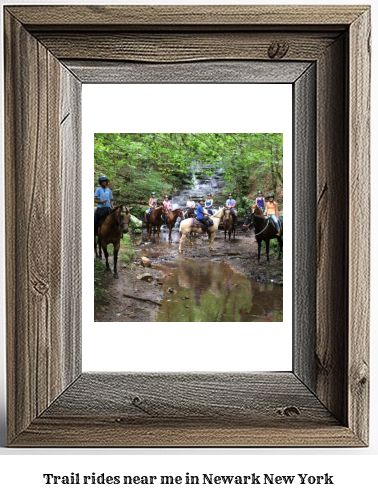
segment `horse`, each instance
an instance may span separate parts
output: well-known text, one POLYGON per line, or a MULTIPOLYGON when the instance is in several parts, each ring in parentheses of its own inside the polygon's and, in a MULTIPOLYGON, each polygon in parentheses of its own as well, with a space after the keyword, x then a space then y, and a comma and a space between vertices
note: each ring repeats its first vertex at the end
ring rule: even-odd
POLYGON ((233 232, 233 237, 235 240, 235 235, 237 224, 237 215, 233 216, 231 213, 231 209, 226 208, 224 214, 223 220, 224 234, 224 238, 226 241, 226 236, 228 231, 229 240, 230 242, 231 235, 233 232))
MULTIPOLYGON (((182 253, 182 244, 186 237, 192 232, 203 234, 202 228, 195 226, 195 219, 191 218, 189 219, 181 220, 179 231, 180 231, 179 252, 182 253)), ((213 252, 213 245, 214 239, 220 223, 221 218, 224 214, 225 207, 221 207, 215 214, 210 217, 214 224, 208 227, 207 231, 209 243, 209 250, 213 252)))
POLYGON ((171 240, 171 236, 172 230, 175 224, 178 217, 182 219, 184 218, 183 215, 182 209, 178 208, 169 212, 166 216, 166 225, 168 226, 169 232, 169 240, 171 240))
POLYGON ((243 232, 250 231, 249 226, 254 225, 255 229, 255 235, 258 245, 258 261, 260 261, 261 246, 261 242, 265 241, 266 248, 267 262, 269 262, 269 245, 271 239, 277 239, 279 243, 279 253, 278 258, 280 258, 282 254, 283 240, 282 241, 283 229, 283 224, 281 221, 281 231, 279 237, 277 234, 276 227, 270 223, 269 217, 264 216, 262 211, 258 206, 254 206, 250 214, 249 213, 243 223, 242 230, 243 232))
POLYGON ((99 246, 99 254, 97 254, 96 237, 95 233, 95 247, 96 257, 101 259, 101 247, 104 252, 107 272, 110 273, 111 271, 109 266, 108 257, 107 245, 113 244, 114 278, 118 279, 117 266, 118 253, 120 248, 120 240, 123 235, 128 232, 129 223, 131 216, 129 208, 120 205, 120 206, 113 208, 109 213, 102 224, 97 230, 97 234, 99 246))
POLYGON ((159 207, 152 209, 148 217, 145 211, 144 215, 144 219, 146 222, 148 238, 151 238, 152 228, 154 228, 154 233, 156 233, 156 228, 157 230, 157 235, 159 239, 160 233, 160 228, 162 224, 162 219, 161 217, 164 211, 164 207, 163 206, 159 206, 159 207))
POLYGON ((184 212, 183 220, 184 219, 193 218, 195 218, 195 208, 190 208, 192 207, 188 208, 186 212, 184 212))

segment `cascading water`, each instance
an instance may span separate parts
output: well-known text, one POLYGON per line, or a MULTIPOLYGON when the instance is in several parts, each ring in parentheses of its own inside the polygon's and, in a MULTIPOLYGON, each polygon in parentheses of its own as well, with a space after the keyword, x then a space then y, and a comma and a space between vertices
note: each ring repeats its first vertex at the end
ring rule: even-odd
POLYGON ((175 194, 172 198, 172 205, 177 205, 184 208, 191 195, 196 204, 201 199, 205 199, 207 194, 211 193, 215 206, 223 205, 227 197, 222 194, 223 187, 225 186, 224 173, 222 169, 216 165, 208 165, 200 163, 193 163, 191 167, 190 172, 185 180, 182 189, 175 193, 175 194))

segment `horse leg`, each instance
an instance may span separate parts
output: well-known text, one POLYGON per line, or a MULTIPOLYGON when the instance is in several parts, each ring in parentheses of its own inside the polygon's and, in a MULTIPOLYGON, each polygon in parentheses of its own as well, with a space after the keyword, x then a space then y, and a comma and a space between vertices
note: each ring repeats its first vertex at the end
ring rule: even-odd
POLYGON ((179 249, 179 253, 182 253, 182 244, 186 237, 186 234, 185 234, 180 231, 179 249))
POLYGON ((94 236, 94 245, 95 257, 98 258, 97 246, 96 237, 96 233, 94 236))
POLYGON ((114 252, 113 253, 114 265, 114 269, 113 274, 115 279, 118 279, 119 277, 117 272, 117 268, 118 254, 120 247, 120 242, 119 242, 115 245, 113 245, 114 252))
POLYGON ((110 266, 109 268, 108 255, 107 246, 105 245, 103 245, 102 248, 103 249, 106 263, 106 271, 109 273, 111 273, 110 266))
POLYGON ((99 235, 98 237, 98 255, 99 253, 98 257, 101 261, 102 258, 102 245, 99 235))
POLYGON ((261 246, 261 240, 258 240, 258 264, 260 260, 261 246))
POLYGON ((209 243, 209 250, 211 251, 215 250, 213 248, 213 244, 215 237, 215 231, 213 232, 208 233, 209 243))
POLYGON ((270 243, 270 239, 266 239, 268 240, 265 240, 266 248, 267 262, 269 262, 269 251, 270 243))
POLYGON ((282 251, 283 243, 281 236, 277 238, 277 239, 279 243, 279 250, 278 259, 280 259, 282 255, 282 251))

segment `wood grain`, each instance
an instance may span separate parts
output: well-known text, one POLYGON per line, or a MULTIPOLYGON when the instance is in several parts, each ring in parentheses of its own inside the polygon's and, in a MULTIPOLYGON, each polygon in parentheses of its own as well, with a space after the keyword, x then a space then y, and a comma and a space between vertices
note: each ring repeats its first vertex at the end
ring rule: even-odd
POLYGON ((254 6, 245 7, 179 6, 114 7, 110 6, 5 7, 5 121, 6 223, 8 439, 10 446, 366 446, 368 442, 369 351, 368 346, 369 311, 368 304, 369 269, 368 224, 355 228, 353 214, 368 220, 368 208, 358 201, 369 188, 369 55, 370 23, 369 8, 361 6, 298 7, 254 6), (80 299, 80 93, 81 81, 170 81, 185 82, 185 68, 194 70, 187 81, 194 82, 204 64, 203 81, 246 81, 265 78, 260 69, 251 73, 247 66, 251 59, 270 65, 265 77, 290 79, 295 73, 295 181, 296 185, 294 250, 296 261, 294 282, 301 296, 296 293, 294 356, 293 374, 81 374, 80 299), (316 62, 316 170, 314 166, 313 74, 312 62, 316 62), (307 228, 301 241, 297 226, 302 209, 307 228), (316 249, 314 245, 314 193, 316 197, 316 249), (314 250, 316 254, 316 281, 313 275, 314 250), (310 192, 316 174, 316 190, 310 192))
POLYGON ((369 384, 369 352, 370 302, 369 298, 370 288, 370 227, 369 220, 371 216, 368 203, 360 203, 361 196, 368 198, 370 193, 370 34, 370 11, 366 11, 350 28, 350 49, 351 71, 354 76, 350 83, 349 106, 350 139, 349 158, 349 176, 350 180, 349 203, 349 287, 349 337, 348 341, 349 349, 348 355, 349 393, 349 427, 366 442, 368 442, 369 384), (356 220, 365 222, 359 224, 356 220))
POLYGON ((296 26, 334 26, 338 28, 348 26, 354 21, 366 10, 367 6, 315 6, 293 5, 288 6, 268 5, 225 5, 221 7, 217 6, 186 5, 132 6, 112 6, 108 5, 98 6, 47 6, 14 6, 6 8, 30 30, 44 28, 56 30, 60 28, 76 30, 85 28, 89 29, 100 28, 104 26, 123 29, 131 27, 139 29, 155 27, 170 29, 211 26, 226 28, 238 26, 249 27, 256 29, 270 25, 281 26, 285 28, 296 26))
POLYGON ((297 33, 264 32, 252 33, 174 33, 117 33, 107 31, 103 33, 80 33, 61 32, 57 33, 39 32, 34 35, 56 57, 60 59, 71 59, 121 61, 152 62, 166 63, 205 60, 286 60, 313 61, 319 58, 328 46, 332 44, 340 34, 336 32, 314 33, 301 32, 297 33))
POLYGON ((330 411, 347 426, 348 341, 346 333, 348 329, 348 218, 349 188, 348 167, 348 113, 346 105, 348 88, 346 79, 347 63, 347 36, 343 35, 324 54, 317 64, 317 103, 317 213, 317 329, 315 351, 317 367, 316 393, 330 411))
POLYGON ((264 83, 292 83, 304 73, 311 63, 304 62, 288 62, 228 61, 164 64, 143 64, 133 63, 63 60, 63 64, 83 83, 144 83, 148 84, 157 83, 264 83))
POLYGON ((82 241, 81 201, 82 197, 81 180, 82 175, 81 166, 81 82, 76 78, 61 64, 60 127, 60 135, 61 155, 60 162, 62 185, 61 194, 62 227, 61 234, 62 256, 61 266, 62 272, 61 288, 62 354, 61 360, 64 364, 62 372, 62 387, 69 385, 81 372, 82 347, 81 340, 81 333, 82 291, 81 287, 82 241))
POLYGON ((270 373, 260 374, 242 373, 110 374, 84 374, 23 433, 14 441, 13 446, 34 446, 37 437, 40 446, 65 446, 69 443, 74 443, 78 446, 100 446, 105 442, 110 446, 291 446, 300 442, 304 446, 333 446, 337 443, 342 446, 361 446, 361 442, 346 428, 342 426, 307 388, 292 373, 270 373))
POLYGON ((64 268, 66 275, 62 282, 62 224, 63 220, 60 132, 61 104, 61 64, 13 18, 5 14, 5 76, 6 80, 5 111, 7 126, 5 141, 5 169, 7 201, 5 209, 6 229, 7 293, 8 436, 10 441, 52 402, 74 378, 63 375, 71 361, 63 363, 62 359, 67 353, 61 339, 79 327, 78 317, 69 331, 62 322, 62 294, 61 287, 70 274, 64 268))
POLYGON ((316 214, 317 210, 316 193, 316 65, 312 64, 296 81, 293 87, 293 104, 294 114, 293 119, 294 141, 295 147, 293 153, 294 162, 293 185, 293 241, 294 245, 293 258, 294 271, 293 296, 294 335, 293 344, 293 371, 312 391, 316 391, 317 370, 315 354, 316 332, 316 272, 317 268, 316 255, 316 214))

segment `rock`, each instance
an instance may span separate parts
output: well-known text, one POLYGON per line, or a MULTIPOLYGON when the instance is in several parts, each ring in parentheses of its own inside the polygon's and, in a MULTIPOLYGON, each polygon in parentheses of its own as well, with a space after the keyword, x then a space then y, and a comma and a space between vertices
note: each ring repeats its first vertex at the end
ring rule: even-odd
POLYGON ((142 257, 141 259, 141 263, 143 267, 151 267, 151 263, 150 259, 149 259, 146 257, 142 257))
POLYGON ((141 221, 134 216, 130 214, 130 219, 131 221, 136 227, 141 228, 142 226, 142 221, 141 221))
POLYGON ((137 274, 136 279, 139 280, 146 281, 150 282, 153 281, 153 276, 151 274, 147 273, 142 273, 144 274, 138 275, 137 274))

